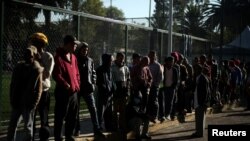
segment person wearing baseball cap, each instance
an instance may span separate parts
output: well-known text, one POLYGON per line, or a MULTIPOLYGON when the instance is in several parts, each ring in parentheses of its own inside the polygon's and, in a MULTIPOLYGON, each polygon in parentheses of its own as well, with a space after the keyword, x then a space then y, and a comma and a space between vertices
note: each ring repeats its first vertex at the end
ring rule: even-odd
MULTIPOLYGON (((39 32, 36 32, 31 35, 29 39, 29 44, 32 45, 37 48, 37 60, 44 69, 43 74, 43 78, 42 82, 43 86, 43 90, 42 95, 37 108, 36 112, 37 112, 38 112, 40 117, 41 122, 41 127, 47 127, 49 126, 49 122, 48 118, 50 103, 50 95, 49 90, 51 86, 51 76, 54 66, 54 60, 53 56, 50 52, 46 51, 45 52, 46 47, 48 44, 48 40, 47 36, 43 33, 39 32)), ((35 123, 33 132, 35 135, 36 130, 35 123)), ((36 122, 34 119, 34 123, 36 122)), ((36 113, 35 114, 36 117, 36 113)))
POLYGON ((81 43, 81 42, 77 40, 77 38, 71 35, 66 35, 63 40, 64 41, 64 45, 69 43, 73 43, 77 45, 80 45, 81 43))
MULTIPOLYGON (((97 136, 101 137, 105 137, 105 135, 101 132, 101 128, 99 124, 97 111, 95 98, 94 93, 95 89, 96 77, 96 73, 93 59, 90 57, 89 56, 89 47, 88 43, 84 42, 80 42, 82 43, 78 45, 78 49, 76 53, 77 58, 78 62, 78 67, 79 69, 81 82, 80 87, 80 91, 78 94, 78 103, 80 103, 80 102, 81 97, 82 97, 87 105, 90 115, 93 127, 94 135, 97 136)), ((80 132, 80 112, 79 112, 78 111, 77 123, 74 134, 75 136, 79 136, 80 132)), ((80 104, 79 105, 78 110, 80 111, 80 104)))
POLYGON ((61 141, 63 138, 61 133, 62 133, 63 122, 65 119, 65 140, 74 140, 73 134, 76 124, 77 120, 78 106, 78 101, 77 94, 80 90, 80 75, 78 67, 78 62, 76 57, 74 54, 76 48, 78 43, 79 43, 75 37, 71 35, 66 35, 63 40, 64 44, 62 47, 57 48, 56 53, 54 58, 55 60, 55 66, 52 75, 56 83, 54 95, 55 95, 55 108, 54 133, 55 141, 61 141))

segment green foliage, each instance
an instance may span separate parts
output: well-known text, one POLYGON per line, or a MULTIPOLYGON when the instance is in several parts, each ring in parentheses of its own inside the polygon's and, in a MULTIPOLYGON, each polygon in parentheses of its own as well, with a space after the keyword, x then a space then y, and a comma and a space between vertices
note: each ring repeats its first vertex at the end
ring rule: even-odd
POLYGON ((105 16, 108 17, 119 20, 124 20, 125 18, 124 19, 124 14, 122 10, 117 8, 117 7, 112 6, 112 7, 105 8, 105 16))
MULTIPOLYGON (((81 25, 80 29, 80 33, 84 33, 81 39, 79 40, 84 40, 90 43, 92 43, 95 38, 95 37, 97 33, 95 29, 102 24, 101 22, 97 22, 96 20, 87 19, 85 18, 81 18, 82 27, 81 25)), ((99 0, 85 0, 87 1, 83 2, 79 9, 79 11, 100 16, 104 16, 105 15, 105 11, 103 5, 103 3, 99 0)))
POLYGON ((0 105, 1 105, 1 120, 5 120, 9 119, 10 115, 10 111, 11 109, 9 99, 9 87, 11 79, 11 74, 7 73, 1 74, 2 76, 2 83, 3 85, 1 87, 2 93, 1 97, 2 101, 0 105))
MULTIPOLYGON (((124 40, 124 30, 123 26, 119 25, 115 25, 111 23, 107 22, 92 20, 84 18, 83 19, 82 17, 81 22, 83 26, 80 27, 80 33, 85 33, 81 36, 81 40, 85 40, 86 41, 90 44, 92 48, 95 48, 95 51, 92 50, 91 55, 92 58, 96 58, 99 59, 99 55, 103 53, 104 52, 115 52, 117 47, 120 48, 124 47, 123 46, 124 40)), ((105 8, 100 0, 89 0, 81 6, 82 11, 88 13, 96 15, 101 16, 107 17, 115 19, 122 20, 124 19, 124 13, 116 7, 111 7, 105 8)), ((95 60, 96 63, 99 60, 95 60)))
POLYGON ((103 7, 103 2, 100 0, 86 0, 80 5, 79 10, 80 11, 87 13, 96 15, 100 16, 104 16, 105 14, 104 5, 103 7))
POLYGON ((192 36, 205 37, 206 35, 206 31, 204 26, 204 22, 205 20, 203 15, 203 11, 204 11, 202 6, 197 4, 189 4, 186 9, 184 17, 183 27, 184 33, 194 35, 192 36))
POLYGON ((248 1, 234 0, 217 0, 216 2, 209 5, 208 6, 206 10, 206 16, 208 16, 208 18, 206 22, 207 27, 210 29, 220 29, 220 27, 223 20, 224 25, 227 35, 225 35, 225 40, 229 40, 226 38, 230 38, 232 39, 243 30, 246 26, 250 24, 250 2, 248 1))
POLYGON ((169 16, 169 0, 155 0, 155 8, 152 20, 150 21, 152 21, 151 25, 155 28, 163 29, 167 29, 168 23, 167 17, 169 16))

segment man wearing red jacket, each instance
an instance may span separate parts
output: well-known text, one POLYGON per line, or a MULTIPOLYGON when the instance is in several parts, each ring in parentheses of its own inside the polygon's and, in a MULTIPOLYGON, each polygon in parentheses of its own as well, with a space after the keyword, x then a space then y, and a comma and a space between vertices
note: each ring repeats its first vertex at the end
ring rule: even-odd
POLYGON ((55 60, 55 64, 53 72, 53 77, 56 82, 55 93, 55 110, 54 131, 55 141, 62 141, 62 133, 63 120, 65 120, 65 141, 74 141, 73 133, 76 123, 78 108, 77 92, 79 92, 80 88, 80 77, 79 73, 77 60, 74 54, 72 53, 75 51, 76 47, 80 42, 76 40, 76 38, 70 35, 66 35, 64 38, 64 46, 62 47, 57 48, 56 53, 54 60, 55 60))

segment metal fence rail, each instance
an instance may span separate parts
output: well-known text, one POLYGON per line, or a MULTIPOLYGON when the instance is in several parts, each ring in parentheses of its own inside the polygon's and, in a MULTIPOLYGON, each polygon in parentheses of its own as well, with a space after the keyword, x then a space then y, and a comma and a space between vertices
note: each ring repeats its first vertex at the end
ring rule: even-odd
MULTIPOLYGON (((59 8, 17 1, 18 0, 13 0, 11 1, 1 1, 2 12, 1 19, 1 36, 0 67, 0 81, 1 85, 0 90, 0 120, 4 121, 9 119, 10 110, 9 97, 9 86, 13 68, 17 62, 21 60, 23 52, 27 45, 27 39, 33 32, 43 32, 48 36, 49 44, 46 49, 48 51, 54 54, 57 47, 62 44, 63 35, 70 34, 77 36, 79 40, 88 42, 90 46, 90 57, 92 57, 97 67, 100 63, 100 58, 101 54, 106 53, 125 52, 127 64, 130 64, 131 57, 132 53, 136 52, 142 55, 146 55, 152 49, 156 50, 160 61, 167 56, 167 42, 168 30, 154 29, 150 27, 128 23, 126 22, 98 16, 82 12, 72 11, 59 8), (44 12, 49 11, 51 18, 49 23, 45 21, 44 12)), ((188 36, 192 41, 192 47, 188 48, 189 52, 188 57, 192 57, 209 51, 209 41, 198 37, 188 36)), ((173 33, 173 51, 178 51, 183 52, 183 36, 188 37, 180 33, 173 33)), ((52 95, 51 106, 51 113, 53 113, 54 105, 54 100, 52 95)), ((54 90, 52 86, 50 93, 53 95, 54 90)), ((0 124, 0 133, 3 127, 0 124)), ((83 102, 81 106, 85 106, 83 102)))

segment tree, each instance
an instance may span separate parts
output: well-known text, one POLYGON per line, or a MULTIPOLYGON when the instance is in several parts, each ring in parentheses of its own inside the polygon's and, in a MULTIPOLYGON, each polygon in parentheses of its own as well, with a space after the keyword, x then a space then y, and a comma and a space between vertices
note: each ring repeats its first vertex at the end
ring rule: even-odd
MULTIPOLYGON (((87 41, 91 43, 93 43, 95 39, 97 32, 96 28, 97 29, 101 24, 102 26, 102 22, 95 20, 94 20, 87 18, 82 18, 81 16, 80 22, 81 20, 80 34, 82 35, 80 39, 83 40, 87 41)), ((79 10, 80 11, 87 13, 96 15, 100 16, 104 16, 105 14, 105 10, 103 4, 100 0, 86 0, 80 5, 79 10)))
MULTIPOLYGON (((206 16, 208 16, 208 18, 206 22, 207 27, 211 28, 212 29, 220 29, 223 22, 224 26, 226 31, 225 32, 230 34, 230 32, 234 34, 235 35, 239 34, 246 26, 250 24, 250 18, 249 20, 250 12, 250 2, 248 1, 234 0, 227 0, 221 1, 223 0, 217 0, 215 3, 211 4, 210 3, 208 7, 206 10, 206 16)), ((230 39, 226 39, 227 41, 232 40, 230 39)), ((235 38, 232 36, 228 38, 235 38)))
POLYGON ((204 20, 203 11, 204 11, 202 6, 197 4, 192 4, 192 3, 188 5, 184 14, 184 21, 182 26, 183 30, 184 33, 187 34, 194 35, 192 36, 204 37, 206 36, 206 32, 204 24, 205 18, 204 20))
POLYGON ((188 3, 193 0, 173 0, 173 15, 174 23, 173 23, 174 25, 173 30, 177 32, 180 32, 181 28, 181 26, 178 26, 182 24, 183 20, 185 17, 184 12, 186 8, 188 3))
POLYGON ((152 27, 161 29, 165 29, 166 30, 168 26, 169 23, 168 22, 167 18, 169 15, 169 0, 155 0, 155 8, 152 20, 151 19, 152 24, 151 22, 152 27))
MULTIPOLYGON (((112 23, 108 22, 101 22, 101 24, 97 29, 97 34, 96 39, 99 39, 99 41, 106 44, 106 51, 111 52, 116 52, 117 50, 117 48, 124 48, 124 26, 122 25, 112 23)), ((111 6, 113 7, 108 7, 104 9, 105 13, 105 17, 108 17, 114 19, 121 20, 125 20, 123 11, 117 8, 118 7, 111 6)))
MULTIPOLYGON (((63 8, 67 7, 68 1, 66 0, 25 0, 28 2, 35 3, 39 3, 43 5, 55 7, 59 7, 63 8)), ((51 18, 51 11, 49 10, 43 10, 43 12, 45 19, 45 29, 49 29, 50 28, 51 18)), ((37 16, 40 11, 40 10, 37 9, 38 13, 37 11, 36 16, 37 18, 37 16)), ((72 3, 75 1, 80 1, 78 0, 73 0, 72 3)), ((34 19, 35 18, 31 19, 33 21, 34 19)), ((28 14, 29 16, 29 13, 28 14)))

